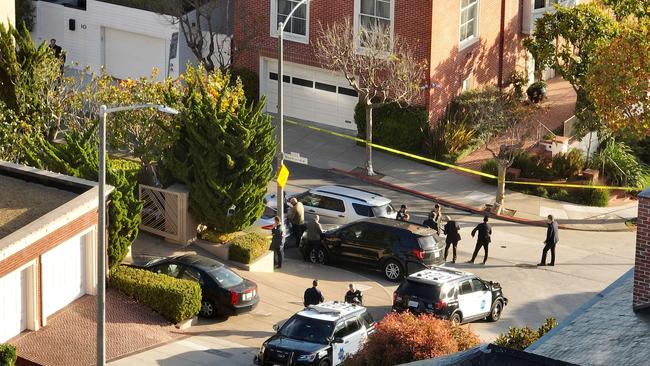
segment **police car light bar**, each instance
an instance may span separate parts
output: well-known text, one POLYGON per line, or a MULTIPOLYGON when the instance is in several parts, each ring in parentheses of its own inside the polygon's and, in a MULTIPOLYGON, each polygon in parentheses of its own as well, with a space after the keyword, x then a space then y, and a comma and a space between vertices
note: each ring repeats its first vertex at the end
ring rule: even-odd
POLYGON ((348 309, 352 309, 356 308, 356 304, 350 304, 342 302, 338 302, 329 302, 316 305, 310 305, 308 308, 320 313, 325 314, 329 314, 327 313, 338 315, 342 312, 348 309))

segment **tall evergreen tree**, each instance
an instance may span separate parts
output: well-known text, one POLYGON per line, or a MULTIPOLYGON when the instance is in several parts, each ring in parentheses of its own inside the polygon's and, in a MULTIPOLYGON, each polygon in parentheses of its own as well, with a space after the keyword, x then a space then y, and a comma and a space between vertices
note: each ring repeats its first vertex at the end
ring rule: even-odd
POLYGON ((190 209, 199 222, 218 232, 230 232, 242 229, 251 224, 260 216, 263 210, 263 199, 268 181, 272 178, 272 162, 276 148, 270 117, 262 113, 263 101, 255 106, 246 106, 244 94, 241 82, 231 82, 229 74, 218 72, 208 74, 203 68, 188 68, 185 75, 186 89, 182 98, 181 118, 184 122, 179 139, 173 148, 168 152, 164 164, 167 170, 175 179, 190 187, 190 209))

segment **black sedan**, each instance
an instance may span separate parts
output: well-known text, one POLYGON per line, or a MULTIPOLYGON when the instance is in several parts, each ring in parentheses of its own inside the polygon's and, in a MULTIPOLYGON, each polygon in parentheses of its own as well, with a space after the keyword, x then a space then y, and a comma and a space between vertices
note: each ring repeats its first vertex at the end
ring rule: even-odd
POLYGON ((199 316, 211 318, 219 314, 228 316, 238 314, 252 310, 260 302, 256 283, 239 276, 223 264, 215 260, 194 254, 155 259, 140 266, 145 269, 177 278, 191 280, 199 282, 202 292, 202 304, 199 316))

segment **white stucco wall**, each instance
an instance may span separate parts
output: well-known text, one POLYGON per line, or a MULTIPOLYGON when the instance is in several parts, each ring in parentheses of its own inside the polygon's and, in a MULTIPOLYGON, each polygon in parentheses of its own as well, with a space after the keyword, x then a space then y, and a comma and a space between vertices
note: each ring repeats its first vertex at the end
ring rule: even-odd
POLYGON ((15 0, 0 0, 0 23, 7 24, 7 22, 10 24, 15 24, 15 0))
MULTIPOLYGON (((163 39, 165 43, 165 69, 160 71, 160 77, 168 76, 177 77, 179 68, 178 53, 178 47, 170 66, 169 50, 173 32, 178 32, 178 25, 171 22, 170 17, 151 12, 102 2, 94 0, 88 0, 86 10, 82 10, 42 1, 34 1, 36 17, 32 36, 37 43, 45 42, 54 37, 67 54, 66 65, 70 67, 82 69, 88 65, 93 72, 98 72, 105 63, 104 50, 104 29, 109 28, 163 39), (77 28, 73 31, 69 30, 69 19, 75 19, 77 28)), ((128 57, 129 53, 133 51, 133 46, 127 43, 122 45, 124 57, 128 57)))

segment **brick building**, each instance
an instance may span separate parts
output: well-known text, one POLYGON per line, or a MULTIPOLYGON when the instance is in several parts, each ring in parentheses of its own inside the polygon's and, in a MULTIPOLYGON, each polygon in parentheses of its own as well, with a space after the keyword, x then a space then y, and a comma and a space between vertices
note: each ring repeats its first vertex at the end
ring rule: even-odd
POLYGON ((80 179, 4 162, 0 163, 0 343, 8 341, 25 330, 37 330, 47 324, 48 318, 84 294, 95 294, 96 289, 97 225, 98 188, 95 183, 80 179))
MULTIPOLYGON (((287 116, 324 123, 339 127, 354 129, 353 112, 357 99, 346 80, 321 66, 314 54, 314 39, 319 35, 320 23, 327 24, 347 18, 352 19, 356 30, 363 21, 375 20, 390 26, 391 30, 414 49, 416 54, 428 64, 428 87, 423 90, 423 101, 429 112, 431 123, 435 122, 444 112, 450 100, 464 90, 490 84, 505 85, 515 69, 524 71, 529 63, 521 40, 530 32, 530 24, 538 13, 552 9, 553 0, 329 0, 314 0, 297 11, 285 32, 285 112, 287 116)), ((235 3, 234 47, 243 46, 233 64, 237 67, 249 67, 260 74, 260 94, 267 96, 267 111, 275 113, 277 101, 277 42, 276 25, 300 0, 242 0, 235 3), (251 34, 255 34, 254 42, 249 42, 251 34)))

